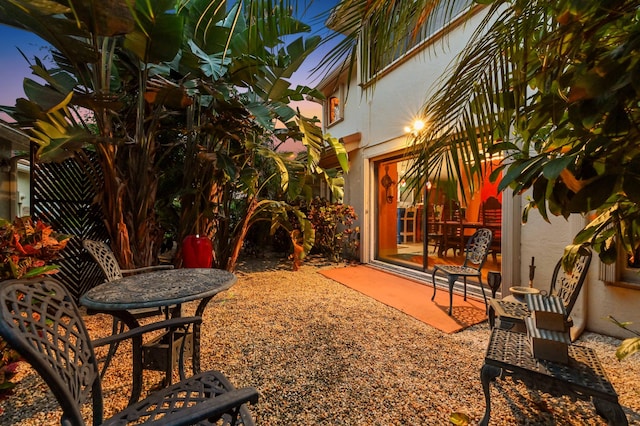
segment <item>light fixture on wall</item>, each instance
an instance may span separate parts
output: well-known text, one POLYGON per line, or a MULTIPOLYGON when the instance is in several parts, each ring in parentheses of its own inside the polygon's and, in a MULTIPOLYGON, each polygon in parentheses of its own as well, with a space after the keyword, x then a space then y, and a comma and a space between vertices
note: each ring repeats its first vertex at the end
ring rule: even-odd
POLYGON ((393 201, 393 194, 391 190, 391 188, 395 183, 389 175, 388 173, 389 167, 389 165, 385 165, 385 175, 382 177, 380 182, 383 187, 385 190, 385 199, 387 203, 391 204, 393 201))
POLYGON ((421 131, 425 128, 426 124, 424 120, 419 119, 415 119, 417 120, 414 120, 411 126, 405 126, 404 131, 405 129, 405 133, 410 133, 412 136, 417 137, 421 131))

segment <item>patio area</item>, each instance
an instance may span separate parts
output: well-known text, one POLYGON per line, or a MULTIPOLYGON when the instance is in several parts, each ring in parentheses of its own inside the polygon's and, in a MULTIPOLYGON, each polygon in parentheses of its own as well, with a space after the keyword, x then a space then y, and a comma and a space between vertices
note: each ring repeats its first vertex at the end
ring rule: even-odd
MULTIPOLYGON (((229 290, 213 299, 204 316, 202 343, 202 368, 222 370, 237 386, 253 385, 261 392, 258 404, 250 408, 258 425, 302 424, 353 425, 394 424, 417 425, 449 425, 449 416, 455 412, 466 414, 474 425, 481 419, 485 408, 479 372, 490 333, 486 321, 456 334, 445 334, 411 317, 316 273, 319 269, 338 266, 320 259, 309 259, 298 272, 291 272, 291 261, 266 258, 241 263, 238 272, 238 282, 229 290)), ((492 425, 528 424, 533 425, 602 425, 606 422, 597 415, 592 404, 530 391, 506 378, 492 387, 492 425)), ((43 383, 24 363, 19 374, 20 383, 14 396, 0 402, 0 423, 16 425, 59 425, 57 404, 43 383)), ((613 355, 619 340, 586 332, 577 343, 594 349, 607 372, 630 424, 640 424, 640 391, 636 383, 640 373, 640 356, 635 355, 620 363, 613 355)), ((126 405, 130 382, 129 348, 123 345, 103 381, 107 416, 126 405)), ((104 315, 86 317, 92 336, 100 337, 111 332, 111 317, 104 315)), ((163 373, 145 372, 145 392, 161 380, 163 373)))

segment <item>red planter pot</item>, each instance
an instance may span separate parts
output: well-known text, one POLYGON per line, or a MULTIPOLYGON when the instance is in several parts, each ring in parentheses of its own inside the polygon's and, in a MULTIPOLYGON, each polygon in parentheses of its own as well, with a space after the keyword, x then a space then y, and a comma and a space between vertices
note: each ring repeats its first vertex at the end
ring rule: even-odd
POLYGON ((208 237, 196 235, 188 235, 183 241, 182 247, 183 257, 183 266, 187 268, 209 268, 212 266, 213 258, 212 243, 208 237))

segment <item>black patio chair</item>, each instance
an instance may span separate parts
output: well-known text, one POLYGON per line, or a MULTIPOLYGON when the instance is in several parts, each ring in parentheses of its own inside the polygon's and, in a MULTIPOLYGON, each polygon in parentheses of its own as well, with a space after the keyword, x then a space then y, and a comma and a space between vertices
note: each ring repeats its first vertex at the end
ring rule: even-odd
POLYGON ((449 306, 448 315, 452 314, 453 288, 456 281, 459 277, 463 277, 464 287, 464 300, 466 300, 467 290, 467 277, 474 277, 478 278, 486 306, 487 300, 482 282, 481 270, 487 258, 488 253, 490 249, 492 237, 492 231, 486 228, 480 228, 468 239, 465 249, 465 259, 462 265, 435 264, 432 274, 432 279, 434 290, 431 300, 434 300, 436 293, 436 285, 435 278, 436 272, 440 271, 446 275, 448 279, 449 291, 449 306))
POLYGON ((143 334, 154 330, 186 328, 202 320, 198 317, 175 318, 144 326, 92 342, 77 306, 68 292, 60 282, 52 278, 31 279, 11 280, 0 283, 0 335, 29 362, 48 385, 62 408, 61 424, 77 426, 86 424, 81 412, 81 406, 91 398, 93 413, 93 425, 155 424, 170 425, 212 424, 235 425, 254 425, 253 420, 245 404, 256 404, 258 399, 257 390, 251 387, 236 389, 222 373, 215 371, 204 372, 153 393, 145 399, 129 406, 103 423, 103 397, 98 365, 93 347, 109 344, 115 340, 138 338, 143 334))
MULTIPOLYGON (((558 296, 562 301, 566 309, 567 323, 571 325, 570 315, 578 297, 587 275, 592 256, 591 250, 579 257, 571 272, 566 274, 562 265, 562 258, 558 261, 554 269, 548 293, 548 295, 558 296)), ((524 300, 519 300, 512 296, 507 296, 501 299, 491 299, 489 302, 489 323, 492 329, 496 324, 496 317, 499 322, 499 328, 509 329, 513 331, 526 332, 525 319, 531 314, 524 300)))
MULTIPOLYGON (((124 276, 161 270, 173 269, 174 265, 156 265, 132 269, 121 269, 116 257, 110 247, 105 242, 86 239, 82 241, 84 248, 96 262, 102 271, 107 282, 123 278, 124 276)), ((137 319, 145 318, 163 314, 168 317, 168 312, 163 312, 161 308, 143 308, 129 311, 137 319)), ((117 341, 110 345, 109 350, 102 368, 101 376, 104 376, 112 358, 117 350, 119 342, 117 341)), ((114 317, 113 322, 112 333, 114 334, 123 332, 125 325, 119 319, 114 317)))

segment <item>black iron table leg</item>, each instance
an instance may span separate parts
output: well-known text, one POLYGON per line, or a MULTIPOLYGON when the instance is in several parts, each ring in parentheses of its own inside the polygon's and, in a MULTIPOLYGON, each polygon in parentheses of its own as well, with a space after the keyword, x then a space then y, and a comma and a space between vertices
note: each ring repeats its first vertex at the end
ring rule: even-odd
POLYGON ((481 381, 485 398, 486 407, 484 416, 478 425, 482 426, 487 426, 489 422, 490 418, 490 382, 501 374, 502 369, 494 366, 485 364, 481 369, 481 381))
POLYGON ((613 426, 628 426, 628 421, 626 416, 620 405, 593 396, 592 401, 598 414, 607 420, 608 425, 613 426))

